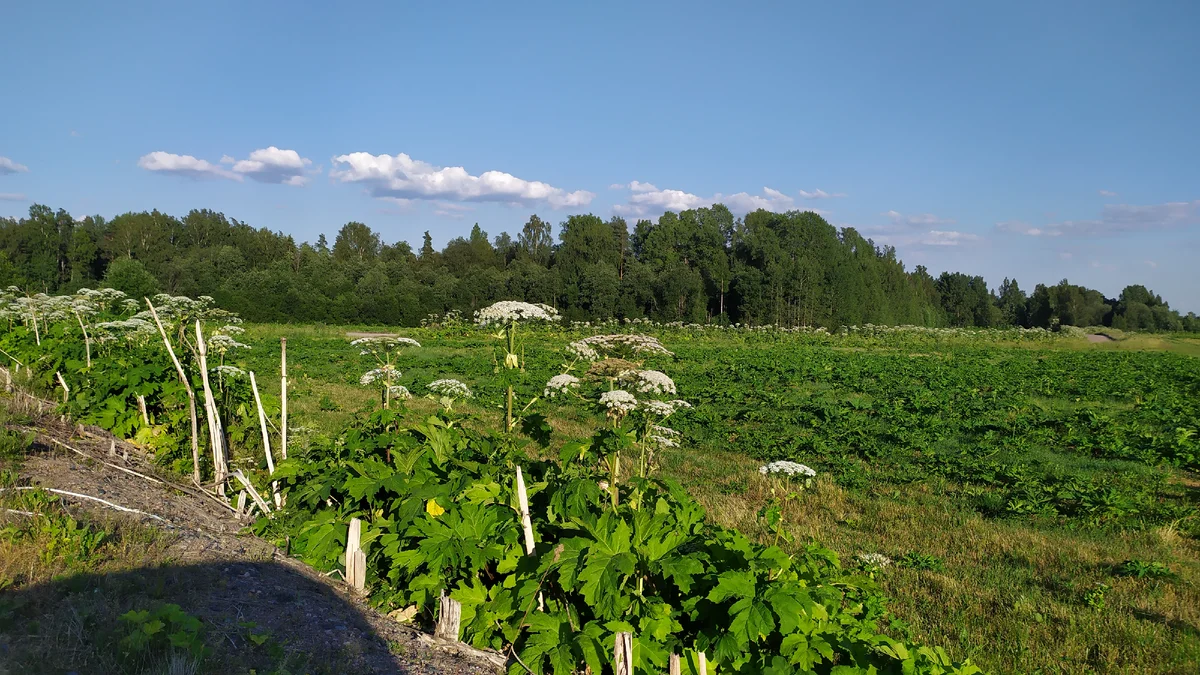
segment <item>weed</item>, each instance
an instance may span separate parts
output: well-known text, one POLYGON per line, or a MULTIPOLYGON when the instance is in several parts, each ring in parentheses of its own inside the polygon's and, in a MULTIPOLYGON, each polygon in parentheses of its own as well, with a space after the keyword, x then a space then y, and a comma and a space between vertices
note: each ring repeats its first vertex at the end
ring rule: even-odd
POLYGON ((168 657, 176 650, 188 655, 196 660, 202 660, 210 650, 204 644, 203 627, 199 619, 185 612, 177 604, 161 604, 152 610, 132 610, 120 616, 125 633, 120 640, 120 646, 127 657, 144 660, 168 657))
POLYGON ((1105 610, 1106 600, 1106 596, 1111 587, 1101 582, 1096 582, 1089 590, 1084 593, 1084 601, 1087 606, 1095 610, 1100 611, 1105 610))
POLYGON ((940 571, 944 571, 944 564, 942 559, 932 555, 909 551, 899 558, 894 563, 899 567, 917 570, 940 571))
POLYGON ((1152 579, 1175 578, 1176 576, 1167 565, 1156 561, 1146 561, 1134 559, 1129 559, 1116 566, 1113 575, 1141 579, 1152 579))

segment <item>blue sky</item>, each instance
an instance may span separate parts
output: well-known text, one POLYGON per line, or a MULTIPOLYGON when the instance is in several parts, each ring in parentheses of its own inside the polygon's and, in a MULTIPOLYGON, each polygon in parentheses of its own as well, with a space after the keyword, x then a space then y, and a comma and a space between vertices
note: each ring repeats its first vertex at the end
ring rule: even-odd
POLYGON ((157 208, 180 216, 192 208, 209 208, 309 241, 352 220, 367 222, 388 240, 418 242, 424 229, 440 244, 479 223, 488 233, 515 232, 532 212, 556 223, 577 212, 647 216, 721 200, 742 212, 755 207, 817 209, 831 222, 897 247, 907 264, 983 274, 993 286, 1012 275, 1027 289, 1066 277, 1114 296, 1127 283, 1144 283, 1183 310, 1200 311, 1200 132, 1200 4, 1190 2, 820 3, 270 3, 47 3, 13 3, 0 12, 0 215, 20 216, 36 201, 81 216, 157 208))

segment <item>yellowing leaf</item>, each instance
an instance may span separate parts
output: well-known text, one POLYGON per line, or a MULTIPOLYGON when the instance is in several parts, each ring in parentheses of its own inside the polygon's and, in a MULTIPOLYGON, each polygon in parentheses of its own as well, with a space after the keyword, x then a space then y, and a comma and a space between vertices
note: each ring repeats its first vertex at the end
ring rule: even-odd
POLYGON ((445 509, 440 506, 436 501, 437 500, 432 498, 427 501, 426 508, 427 513, 435 518, 445 513, 445 509))

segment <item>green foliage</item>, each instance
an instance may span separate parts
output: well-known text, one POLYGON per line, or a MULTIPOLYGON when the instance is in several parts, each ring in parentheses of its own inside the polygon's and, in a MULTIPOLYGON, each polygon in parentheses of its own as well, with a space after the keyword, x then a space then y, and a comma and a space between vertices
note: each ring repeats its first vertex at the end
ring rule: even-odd
POLYGON ((204 644, 203 625, 197 617, 187 614, 176 604, 162 604, 151 610, 131 610, 120 617, 124 634, 119 641, 125 655, 147 660, 154 655, 179 650, 201 660, 210 651, 204 644))
POLYGON ((36 435, 31 432, 19 432, 3 426, 0 430, 0 459, 20 459, 24 457, 33 443, 36 435))
POLYGON ((299 321, 417 326, 425 317, 456 311, 467 315, 502 298, 553 304, 570 320, 651 318, 667 322, 835 327, 850 325, 994 326, 999 324, 1044 327, 1105 325, 1142 330, 1200 330, 1200 319, 1184 317, 1143 286, 1129 286, 1117 300, 1065 281, 1054 286, 1039 285, 1028 298, 1009 280, 993 294, 980 276, 951 272, 934 279, 922 265, 909 272, 893 247, 877 244, 850 227, 837 228, 816 212, 753 212, 736 219, 725 205, 691 209, 631 224, 616 216, 607 220, 591 214, 574 214, 556 226, 533 215, 515 236, 505 232, 491 239, 477 224, 467 237, 454 237, 438 252, 428 234, 418 251, 409 242, 386 243, 367 224, 351 221, 340 228, 331 247, 323 234, 314 245, 296 242, 292 236, 253 227, 208 210, 194 210, 179 218, 155 211, 77 221, 65 211, 34 204, 25 219, 0 218, 0 287, 13 283, 48 292, 71 291, 99 280, 138 299, 162 287, 189 296, 207 295, 254 321, 299 321))
MULTIPOLYGON (((62 410, 80 422, 99 426, 121 437, 130 438, 153 450, 160 463, 188 473, 192 468, 190 441, 191 430, 188 395, 147 310, 137 311, 145 305, 114 290, 95 291, 83 289, 71 296, 25 296, 5 290, 0 309, 9 319, 7 326, 0 324, 0 349, 10 358, 20 362, 29 384, 37 393, 61 392, 56 373, 67 382, 71 392, 62 410), (146 401, 147 415, 143 417, 138 403, 139 396, 146 401)), ((211 306, 211 300, 159 295, 153 299, 195 392, 203 390, 198 359, 185 330, 199 319, 210 339, 214 330, 235 330, 226 324, 239 321, 234 315, 211 306)), ((215 348, 209 363, 216 401, 230 444, 262 456, 256 411, 248 382, 244 376, 224 376, 215 371, 218 363, 234 354, 215 348)), ((0 441, 0 453, 17 446, 14 441, 0 441)), ((207 432, 207 424, 200 423, 201 433, 207 432)))
POLYGON ((1106 604, 1106 596, 1111 587, 1101 582, 1096 582, 1084 595, 1084 601, 1087 606, 1098 611, 1104 611, 1106 604))
POLYGON ((536 673, 574 673, 582 663, 605 673, 615 632, 634 632, 635 667, 638 673, 662 672, 670 653, 701 649, 725 672, 778 673, 844 667, 891 672, 978 672, 974 666, 953 664, 942 651, 906 646, 881 632, 887 617, 881 597, 871 581, 841 568, 835 554, 812 543, 791 554, 707 522, 704 510, 678 485, 654 479, 630 479, 620 485, 617 507, 597 484, 608 476, 597 454, 580 445, 563 453, 571 459, 563 464, 529 460, 514 441, 467 430, 441 416, 403 427, 393 411, 381 410, 358 420, 336 438, 301 451, 280 465, 275 476, 288 490, 288 508, 274 520, 260 520, 256 527, 276 537, 291 536, 294 550, 320 568, 338 567, 350 517, 361 518, 373 601, 387 609, 417 606, 420 622, 433 623, 439 595, 445 592, 462 604, 463 639, 477 647, 511 648, 536 673), (525 470, 536 542, 535 554, 526 556, 516 505, 514 474, 517 465, 525 470))
POLYGON ((916 570, 943 571, 944 567, 943 561, 936 556, 909 551, 894 561, 897 566, 916 570))
POLYGON ((29 511, 35 514, 13 522, 0 528, 0 540, 13 542, 22 540, 37 542, 41 549, 39 554, 40 562, 47 566, 60 566, 70 569, 83 569, 95 564, 97 553, 109 538, 109 533, 88 523, 79 521, 58 507, 58 498, 39 490, 22 491, 19 497, 13 504, 20 510, 29 511))
POLYGON ((1115 576, 1122 576, 1145 579, 1175 578, 1175 573, 1171 571, 1169 567, 1161 562, 1131 559, 1123 562, 1115 567, 1114 572, 1115 576))
POLYGON ((109 265, 104 277, 104 283, 106 287, 122 291, 127 295, 134 298, 150 297, 156 294, 158 290, 158 281, 146 268, 141 261, 131 258, 122 258, 114 261, 109 265))

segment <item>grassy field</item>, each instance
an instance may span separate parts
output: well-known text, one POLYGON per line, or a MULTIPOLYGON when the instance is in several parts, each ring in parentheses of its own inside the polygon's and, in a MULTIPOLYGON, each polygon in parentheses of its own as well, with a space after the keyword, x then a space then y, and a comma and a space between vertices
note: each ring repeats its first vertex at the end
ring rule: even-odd
MULTIPOLYGON (((1200 392, 1200 343, 1191 338, 1135 335, 1100 344, 1080 338, 1034 339, 1015 335, 866 333, 849 336, 671 329, 653 331, 676 356, 651 365, 670 374, 695 408, 672 424, 685 434, 683 446, 660 457, 660 473, 683 484, 718 522, 764 536, 757 516, 772 488, 756 471, 766 461, 790 458, 818 469, 819 480, 790 505, 786 522, 797 543, 815 539, 835 549, 847 563, 862 553, 883 553, 897 562, 875 574, 913 637, 998 672, 1195 672, 1200 659, 1200 524, 1197 519, 1200 478, 1182 468, 1196 466, 1196 415, 1200 392)), ((254 325, 243 338, 252 348, 234 360, 255 371, 271 396, 278 394, 278 339, 288 337, 291 424, 298 438, 335 431, 361 410, 378 404, 378 391, 358 384, 359 376, 374 365, 348 344, 347 330, 383 331, 387 328, 254 325)), ((398 331, 423 343, 399 354, 400 382, 418 396, 406 404, 415 419, 437 408, 422 396, 432 379, 454 376, 470 385, 477 396, 457 409, 468 415, 467 424, 496 428, 503 396, 495 375, 496 344, 485 331, 463 326, 398 331)), ((523 401, 538 395, 547 378, 562 369, 565 342, 599 329, 528 333, 524 346, 528 366, 517 392, 523 401)), ((539 403, 554 429, 554 445, 587 436, 601 419, 594 410, 539 403)))

